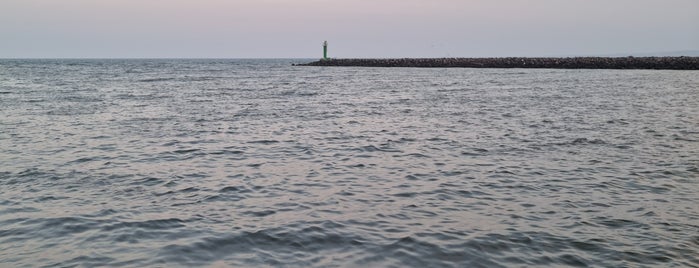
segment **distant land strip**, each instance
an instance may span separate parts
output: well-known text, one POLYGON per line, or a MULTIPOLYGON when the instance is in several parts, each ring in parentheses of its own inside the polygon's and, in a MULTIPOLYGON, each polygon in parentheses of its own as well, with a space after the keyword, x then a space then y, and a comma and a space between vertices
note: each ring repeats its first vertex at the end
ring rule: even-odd
POLYGON ((539 68, 562 69, 644 69, 667 70, 699 70, 699 57, 579 57, 555 58, 510 57, 502 58, 406 58, 384 59, 325 59, 303 64, 295 64, 295 66, 325 66, 388 67, 410 67, 433 68, 539 68))

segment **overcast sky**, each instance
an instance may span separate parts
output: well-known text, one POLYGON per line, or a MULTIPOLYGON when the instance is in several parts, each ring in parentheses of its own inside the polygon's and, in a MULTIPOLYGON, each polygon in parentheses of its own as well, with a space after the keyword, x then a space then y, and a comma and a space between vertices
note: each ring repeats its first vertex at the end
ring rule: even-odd
POLYGON ((699 0, 0 0, 0 58, 272 58, 316 58, 322 55, 322 40, 329 40, 331 57, 472 57, 495 56, 562 56, 624 54, 686 50, 699 50, 699 0))

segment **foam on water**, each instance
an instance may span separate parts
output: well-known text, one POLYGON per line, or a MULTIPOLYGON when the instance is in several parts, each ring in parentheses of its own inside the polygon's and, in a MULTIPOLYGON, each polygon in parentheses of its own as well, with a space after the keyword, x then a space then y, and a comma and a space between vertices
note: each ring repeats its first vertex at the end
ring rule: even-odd
POLYGON ((21 267, 52 266, 370 266, 485 267, 518 266, 699 266, 699 88, 699 71, 322 68, 290 66, 294 60, 0 60, 0 266, 21 267))

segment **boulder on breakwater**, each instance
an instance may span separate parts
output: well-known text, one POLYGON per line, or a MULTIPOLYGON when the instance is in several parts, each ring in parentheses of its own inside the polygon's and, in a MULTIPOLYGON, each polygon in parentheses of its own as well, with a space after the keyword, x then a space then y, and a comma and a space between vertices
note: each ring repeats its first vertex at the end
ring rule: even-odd
POLYGON ((411 67, 434 68, 539 68, 562 69, 655 69, 678 70, 699 70, 699 57, 586 57, 550 58, 506 57, 508 58, 408 58, 386 59, 328 59, 302 64, 295 64, 295 66, 348 66, 371 67, 411 67))

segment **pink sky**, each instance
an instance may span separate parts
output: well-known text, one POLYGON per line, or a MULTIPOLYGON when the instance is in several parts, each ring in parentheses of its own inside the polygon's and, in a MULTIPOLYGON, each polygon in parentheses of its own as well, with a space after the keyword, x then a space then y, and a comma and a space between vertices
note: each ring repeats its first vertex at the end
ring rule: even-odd
POLYGON ((319 43, 327 39, 331 45, 330 54, 334 57, 435 57, 458 56, 542 56, 607 54, 685 50, 699 50, 699 1, 695 0, 382 0, 86 0, 1 0, 0 5, 0 57, 298 57, 319 57, 319 43))

